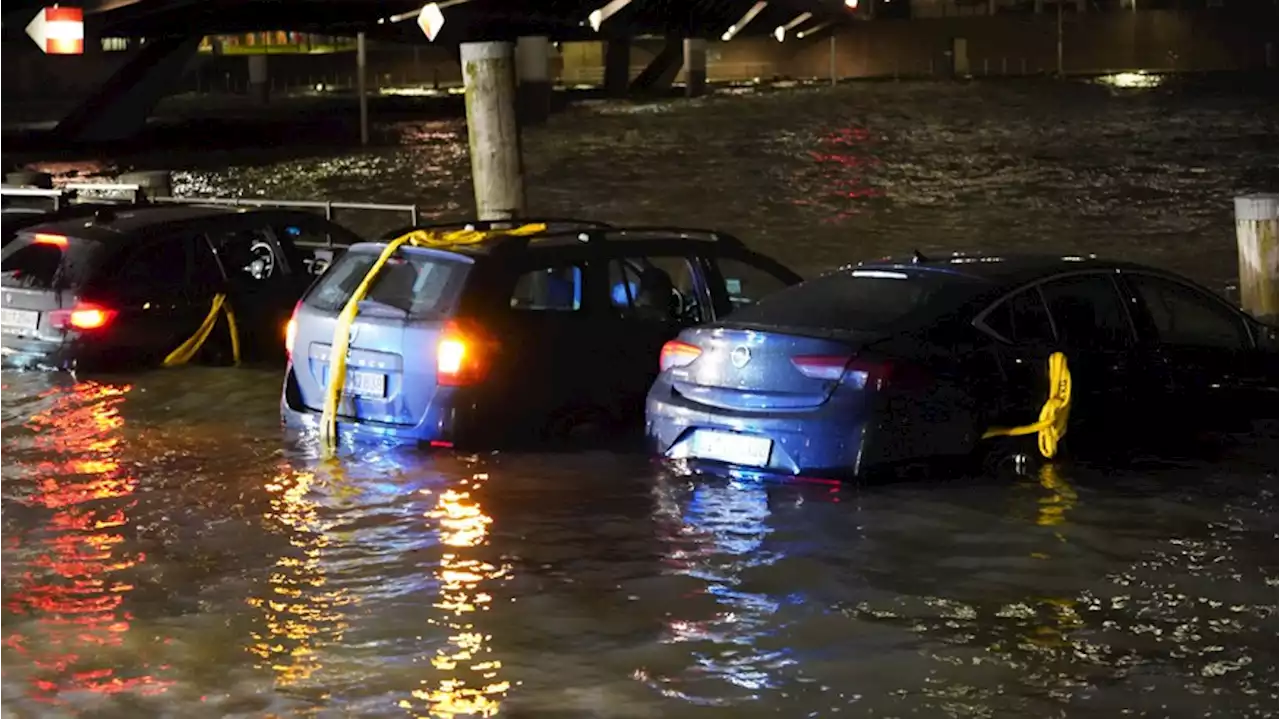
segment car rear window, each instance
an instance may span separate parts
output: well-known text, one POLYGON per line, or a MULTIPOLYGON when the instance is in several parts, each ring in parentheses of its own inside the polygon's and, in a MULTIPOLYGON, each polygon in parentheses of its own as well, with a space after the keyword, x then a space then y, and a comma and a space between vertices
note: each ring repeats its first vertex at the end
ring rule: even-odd
POLYGON ((942 309, 953 306, 961 293, 956 291, 962 286, 971 284, 972 280, 937 272, 903 272, 883 270, 852 270, 822 276, 764 297, 755 304, 735 311, 730 321, 739 324, 821 330, 873 331, 916 326, 942 309))
MULTIPOLYGON (((398 251, 381 270, 368 291, 365 300, 396 308, 415 318, 442 316, 450 312, 459 294, 469 267, 468 263, 412 251, 398 251)), ((326 272, 304 300, 307 305, 323 311, 336 312, 343 308, 378 258, 379 252, 372 250, 354 250, 346 253, 326 272)))
POLYGON ((78 287, 86 281, 93 268, 94 259, 100 247, 97 242, 70 237, 41 233, 20 234, 9 244, 5 246, 0 257, 0 282, 6 287, 33 289, 57 289, 78 287))

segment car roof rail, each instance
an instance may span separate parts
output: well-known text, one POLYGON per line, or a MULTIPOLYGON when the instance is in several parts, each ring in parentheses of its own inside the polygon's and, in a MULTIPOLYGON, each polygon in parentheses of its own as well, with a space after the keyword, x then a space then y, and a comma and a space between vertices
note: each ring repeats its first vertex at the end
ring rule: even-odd
POLYGON ((183 197, 156 197, 151 199, 157 203, 208 206, 248 207, 266 209, 295 209, 322 210, 326 219, 332 221, 338 210, 349 210, 398 213, 408 214, 411 222, 416 225, 420 212, 417 204, 394 204, 301 200, 282 200, 262 198, 216 197, 203 197, 185 196, 183 197))
POLYGON ((487 231, 495 229, 495 225, 505 225, 515 227, 532 224, 546 224, 547 228, 542 234, 553 234, 592 229, 610 229, 612 225, 606 222, 573 218, 547 217, 521 217, 513 219, 501 220, 460 219, 417 224, 400 228, 383 233, 377 241, 388 241, 417 230, 474 230, 487 231))
POLYGON ((742 248, 746 246, 737 236, 718 230, 672 226, 606 226, 602 227, 569 228, 552 230, 535 235, 506 237, 496 248, 505 251, 525 249, 530 242, 554 239, 574 239, 586 243, 603 241, 638 240, 648 239, 655 240, 685 240, 720 243, 732 248, 742 248))

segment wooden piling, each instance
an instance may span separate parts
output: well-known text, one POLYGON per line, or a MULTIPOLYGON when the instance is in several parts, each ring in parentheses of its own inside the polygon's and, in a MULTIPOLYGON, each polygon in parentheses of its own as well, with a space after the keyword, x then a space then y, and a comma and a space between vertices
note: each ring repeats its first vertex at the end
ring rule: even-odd
POLYGON ((461 60, 465 91, 465 101, 473 182, 478 218, 484 220, 508 220, 524 215, 525 203, 522 160, 516 115, 516 100, 514 54, 512 43, 506 42, 474 42, 461 44, 461 60))
POLYGON ((1276 194, 1257 194, 1234 198, 1238 257, 1240 300, 1242 308, 1255 316, 1273 318, 1277 316, 1280 268, 1277 252, 1278 215, 1276 194))

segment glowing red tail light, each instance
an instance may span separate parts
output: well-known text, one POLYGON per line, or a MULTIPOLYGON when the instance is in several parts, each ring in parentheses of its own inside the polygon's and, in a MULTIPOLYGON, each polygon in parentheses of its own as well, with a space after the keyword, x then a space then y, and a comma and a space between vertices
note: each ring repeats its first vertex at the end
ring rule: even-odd
POLYGON ((66 236, 42 233, 38 233, 34 235, 33 243, 37 244, 55 246, 64 249, 68 247, 69 242, 66 236))
POLYGON ((687 366, 697 359, 703 351, 697 346, 678 340, 672 340, 663 345, 660 355, 660 371, 665 371, 672 368, 687 366))
POLYGON ((473 323, 460 320, 449 320, 445 324, 437 345, 437 384, 443 386, 467 386, 481 383, 487 378, 498 343, 473 323))
POLYGON ((290 318, 287 322, 284 329, 285 341, 285 346, 287 358, 292 359, 293 351, 296 337, 297 325, 297 315, 302 303, 300 300, 295 306, 290 318))
POLYGON ((117 316, 117 311, 93 302, 78 302, 71 310, 57 310, 50 313, 50 320, 53 327, 60 329, 72 329, 84 331, 91 331, 106 328, 117 316))

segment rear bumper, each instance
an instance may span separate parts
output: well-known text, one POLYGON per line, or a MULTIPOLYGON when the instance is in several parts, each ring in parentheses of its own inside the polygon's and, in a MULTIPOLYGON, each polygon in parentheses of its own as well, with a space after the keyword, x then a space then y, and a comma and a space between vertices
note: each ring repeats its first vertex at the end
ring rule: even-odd
POLYGON ((0 339, 0 365, 6 368, 41 369, 67 369, 76 365, 77 355, 80 349, 77 343, 62 339, 54 340, 8 334, 4 334, 0 339))
MULTIPOLYGON (((375 441, 389 441, 401 443, 423 443, 438 442, 452 444, 473 435, 478 423, 476 419, 477 407, 473 398, 462 388, 440 387, 420 422, 415 425, 401 425, 368 421, 354 421, 339 417, 337 425, 339 438, 375 441)), ((281 400, 281 417, 283 426, 290 431, 312 432, 319 430, 321 413, 302 404, 292 363, 287 366, 281 400)))
POLYGON ((650 392, 646 401, 645 435, 651 450, 669 460, 689 460, 701 470, 736 467, 779 475, 855 476, 862 470, 868 416, 865 411, 835 398, 820 407, 800 412, 767 412, 729 410, 695 403, 675 393, 668 382, 660 378, 650 392), (699 430, 716 430, 767 438, 773 442, 767 466, 725 464, 694 459, 691 455, 693 436, 699 430))

